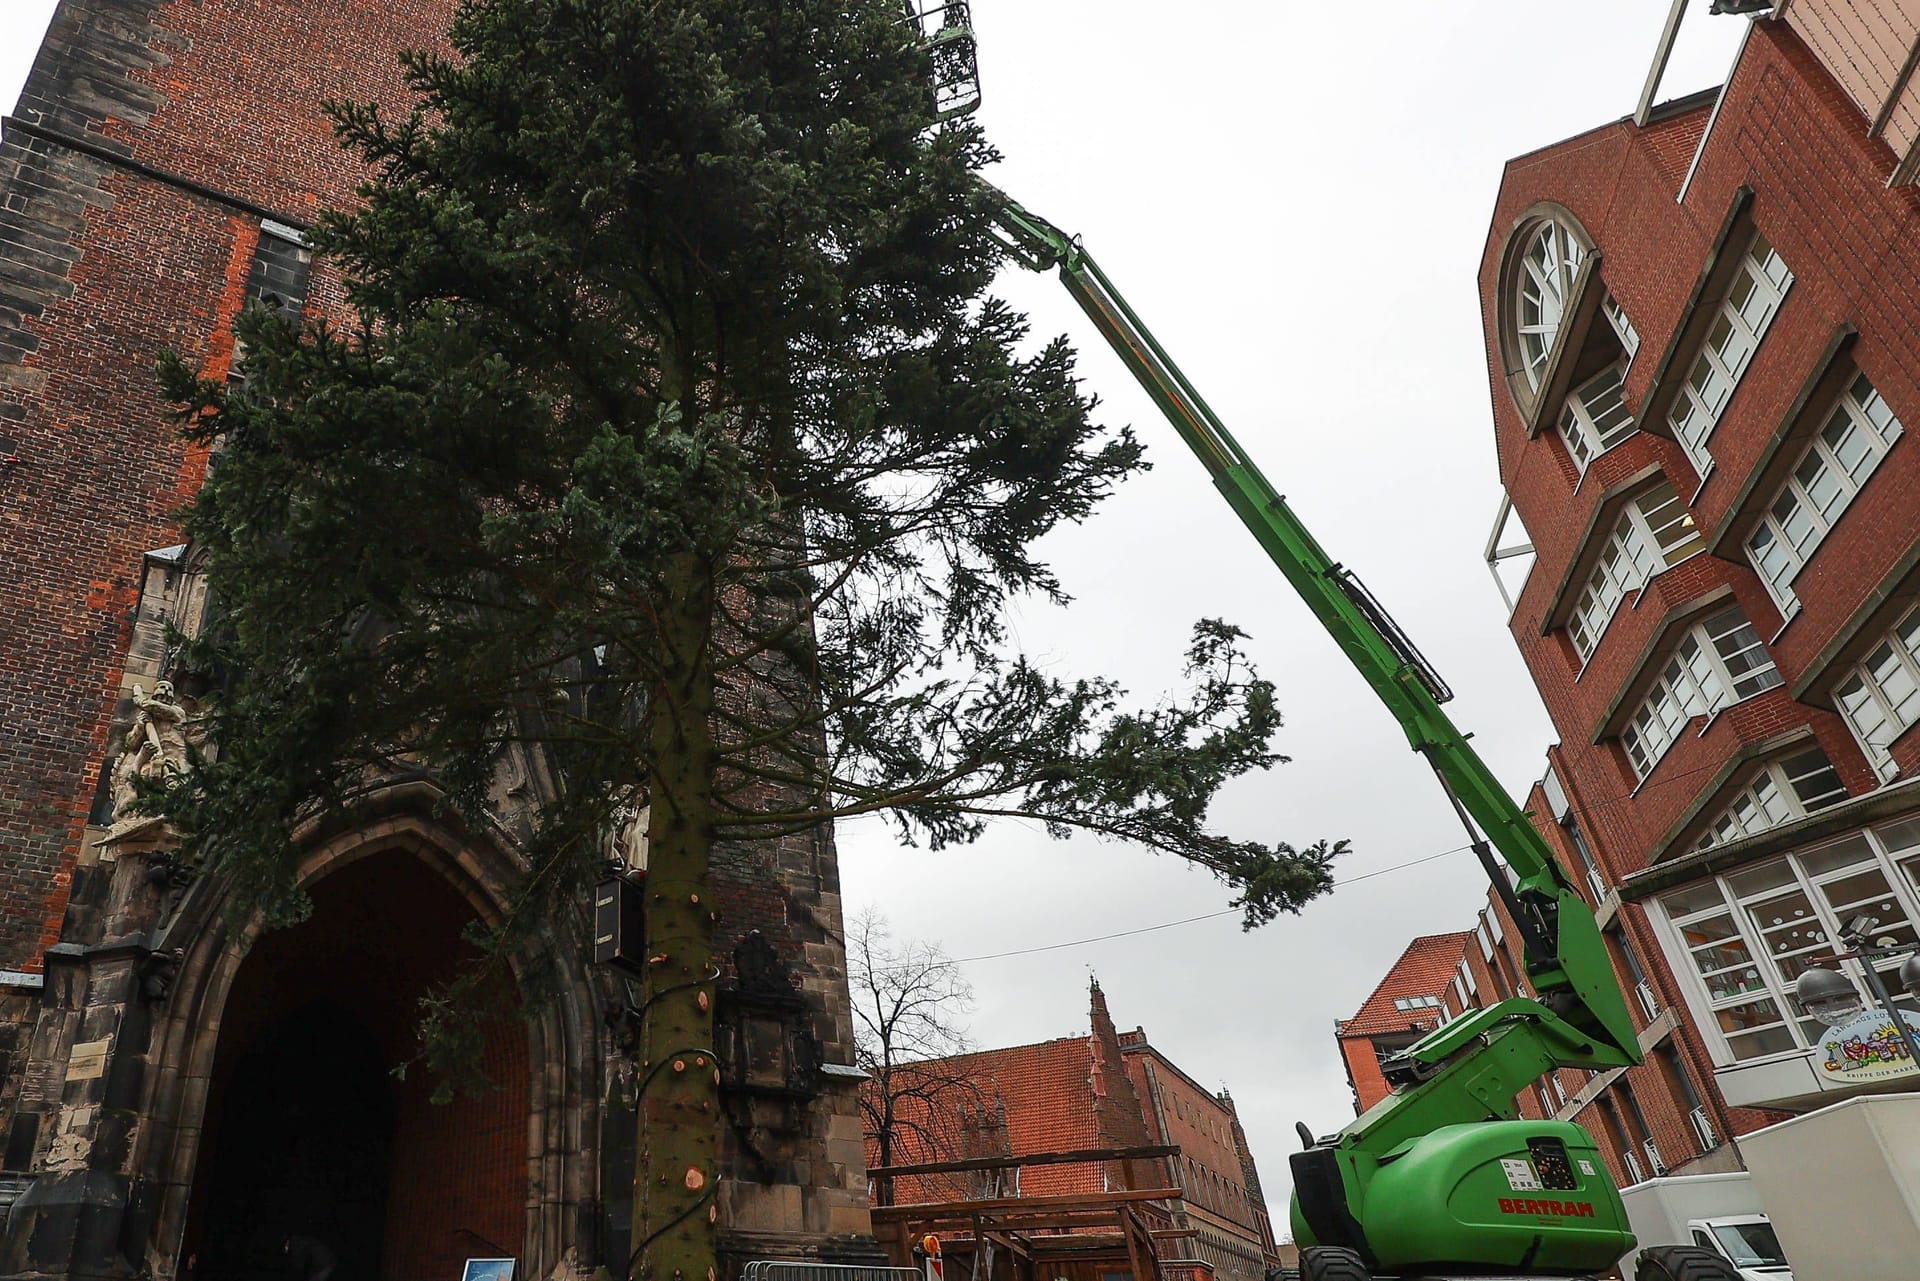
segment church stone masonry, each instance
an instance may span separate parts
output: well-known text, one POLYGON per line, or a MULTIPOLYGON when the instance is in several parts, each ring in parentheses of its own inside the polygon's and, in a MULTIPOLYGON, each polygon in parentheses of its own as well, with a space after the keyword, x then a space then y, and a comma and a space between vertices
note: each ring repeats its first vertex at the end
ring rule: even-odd
MULTIPOLYGON (((356 826, 306 832, 310 920, 257 938, 230 921, 221 877, 180 864, 164 824, 122 814, 133 780, 177 769, 197 731, 195 692, 175 669, 168 636, 197 628, 207 606, 200 568, 171 518, 204 478, 207 458, 177 441, 157 395, 154 355, 171 347, 211 378, 230 372, 233 321, 250 298, 270 291, 323 313, 342 304, 341 282, 300 248, 302 227, 349 197, 362 172, 339 151, 316 103, 326 97, 395 102, 403 91, 396 53, 440 41, 453 0, 342 5, 313 0, 61 0, 15 114, 0 129, 0 552, 11 578, 0 598, 0 1170, 0 1276, 101 1277, 279 1274, 278 1243, 292 1231, 326 1238, 350 1275, 454 1278, 465 1257, 514 1254, 525 1278, 625 1269, 634 1144, 624 984, 585 965, 585 931, 563 920, 515 963, 520 988, 540 994, 523 1021, 488 1029, 483 1064, 496 1089, 436 1107, 419 1079, 395 1080, 420 993, 458 962, 462 926, 494 918, 519 866, 515 833, 552 786, 537 755, 502 760, 490 814, 467 825, 438 814, 427 780, 395 780, 370 792, 356 826)), ((824 829, 715 853, 720 952, 729 956, 716 1028, 723 1080, 721 1224, 728 1271, 750 1258, 872 1259, 832 831, 824 829)))

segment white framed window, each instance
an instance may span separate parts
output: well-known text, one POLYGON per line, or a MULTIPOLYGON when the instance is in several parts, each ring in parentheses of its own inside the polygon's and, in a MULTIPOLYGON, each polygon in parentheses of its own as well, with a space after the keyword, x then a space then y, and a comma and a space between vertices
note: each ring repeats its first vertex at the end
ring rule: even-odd
POLYGON ((1633 1149, 1627 1148, 1622 1151, 1623 1162, 1627 1170, 1629 1184, 1636 1184, 1642 1182, 1646 1177, 1640 1165, 1639 1159, 1633 1149))
POLYGON ((1637 353, 1640 343, 1639 335, 1619 302, 1609 291, 1602 298, 1601 311, 1619 340, 1625 356, 1625 362, 1629 365, 1637 353))
POLYGON ((1703 850, 1765 831, 1845 800, 1848 792, 1823 750, 1817 747, 1761 766, 1738 792, 1725 809, 1710 822, 1695 848, 1703 850))
POLYGON ((1794 276, 1765 238, 1756 234, 1716 311, 1703 344, 1669 411, 1669 429, 1704 477, 1713 461, 1706 443, 1792 283, 1794 276))
POLYGON ((1743 610, 1736 606, 1713 615, 1689 628, 1641 701, 1620 737, 1638 779, 1644 780, 1677 739, 1692 716, 1709 714, 1780 685, 1783 681, 1743 610))
POLYGON ((1538 389, 1564 319, 1573 285, 1587 251, 1569 227, 1549 218, 1530 232, 1518 279, 1515 318, 1523 372, 1530 389, 1538 389))
POLYGON ((1626 364, 1622 361, 1607 367, 1577 387, 1569 395, 1558 427, 1562 438, 1583 475, 1592 459, 1609 450, 1635 433, 1638 428, 1621 395, 1626 364))
POLYGON ((1401 1012, 1436 1008, 1441 1005, 1440 997, 1428 995, 1418 995, 1405 997, 1395 998, 1394 1007, 1401 1012))
POLYGON ((1865 376, 1858 376, 1846 390, 1746 542, 1747 556, 1785 616, 1796 613, 1800 605, 1790 585, 1903 431, 1903 426, 1865 376))
POLYGON ((1463 962, 1460 973, 1457 973, 1452 981, 1452 985, 1457 1003, 1462 1013, 1473 1007, 1473 1002, 1470 997, 1467 983, 1465 979, 1465 967, 1463 962))
POLYGON ((1720 1143, 1714 1131, 1711 1118, 1704 1106, 1695 1106, 1688 1112, 1688 1117, 1700 1146, 1700 1151, 1704 1153, 1712 1151, 1720 1143))
POLYGON ((1703 549, 1704 545, 1691 514, 1670 484, 1662 480, 1625 504, 1621 514, 1575 602, 1567 624, 1568 635, 1582 661, 1589 659, 1622 601, 1656 575, 1703 549))
POLYGON ((1851 671, 1851 675, 1835 689, 1835 699, 1846 722, 1883 781, 1893 778, 1898 771, 1889 750, 1892 743, 1920 718, 1920 610, 1910 611, 1851 671))
MULTIPOLYGON (((1794 981, 1808 968, 1840 966, 1859 981, 1858 963, 1833 961, 1840 924, 1862 913, 1878 920, 1873 938, 1907 946, 1920 939, 1915 923, 1920 920, 1920 820, 1910 819, 1862 831, 1680 890, 1658 901, 1683 955, 1676 969, 1688 977, 1694 997, 1707 1007, 1700 1024, 1716 1035, 1726 1058, 1735 1062, 1821 1046, 1827 1030, 1798 1011, 1791 998, 1794 981)), ((1888 975, 1890 990, 1902 1006, 1913 1006, 1894 976, 1888 975)))

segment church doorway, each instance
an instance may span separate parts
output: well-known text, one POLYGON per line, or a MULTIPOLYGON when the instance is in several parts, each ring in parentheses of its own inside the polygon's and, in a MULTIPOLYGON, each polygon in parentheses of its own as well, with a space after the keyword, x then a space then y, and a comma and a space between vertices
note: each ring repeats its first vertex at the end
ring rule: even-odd
POLYGON ((458 1281, 466 1258, 519 1256, 526 1231, 530 1082, 526 1028, 505 1020, 486 1029, 481 1062, 490 1089, 437 1104, 425 1070, 394 1071, 413 1056, 420 999, 473 955, 462 934, 475 913, 442 875, 408 850, 389 850, 360 859, 312 886, 313 912, 303 924, 262 936, 241 963, 223 1010, 182 1254, 194 1281, 288 1281, 284 1243, 292 1235, 312 1238, 339 1260, 332 1281, 458 1281))

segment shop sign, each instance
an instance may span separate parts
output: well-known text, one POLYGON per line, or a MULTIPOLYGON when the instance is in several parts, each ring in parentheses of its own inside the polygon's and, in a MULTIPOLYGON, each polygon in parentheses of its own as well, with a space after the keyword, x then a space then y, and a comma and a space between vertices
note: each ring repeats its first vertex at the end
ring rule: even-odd
MULTIPOLYGON (((1852 1023, 1828 1030, 1820 1045, 1824 1053, 1822 1084, 1824 1088, 1837 1089, 1912 1075, 1919 1072, 1890 1017, 1882 1010, 1870 1009, 1852 1023)), ((1920 1021, 1908 1013, 1904 1018, 1910 1029, 1920 1033, 1920 1021)))

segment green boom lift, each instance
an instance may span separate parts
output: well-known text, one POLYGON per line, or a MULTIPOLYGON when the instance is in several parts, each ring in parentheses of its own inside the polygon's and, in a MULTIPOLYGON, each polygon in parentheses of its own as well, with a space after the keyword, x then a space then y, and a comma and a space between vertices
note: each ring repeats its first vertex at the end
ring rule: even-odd
MULTIPOLYGON (((1301 1125, 1305 1149, 1291 1157, 1295 1186, 1291 1217, 1305 1281, 1367 1281, 1371 1278, 1590 1277, 1607 1273, 1634 1244, 1620 1196, 1591 1136, 1576 1123, 1520 1119, 1514 1098, 1544 1073, 1559 1068, 1614 1069, 1643 1061, 1636 1034, 1594 915, 1537 830, 1441 708, 1452 695, 1402 630, 1351 572, 1326 554, 1076 239, 997 192, 1006 245, 1031 270, 1053 270, 1209 473, 1221 494, 1400 724, 1413 750, 1427 758, 1521 937, 1533 997, 1511 998, 1456 1019, 1407 1049, 1389 1065, 1394 1092, 1339 1133, 1317 1139, 1301 1125)), ((966 0, 907 0, 909 14, 930 55, 936 104, 946 118, 970 114, 981 101, 966 0)), ((1645 1252, 1640 1281, 1738 1281, 1712 1252, 1673 1246, 1645 1252)))

